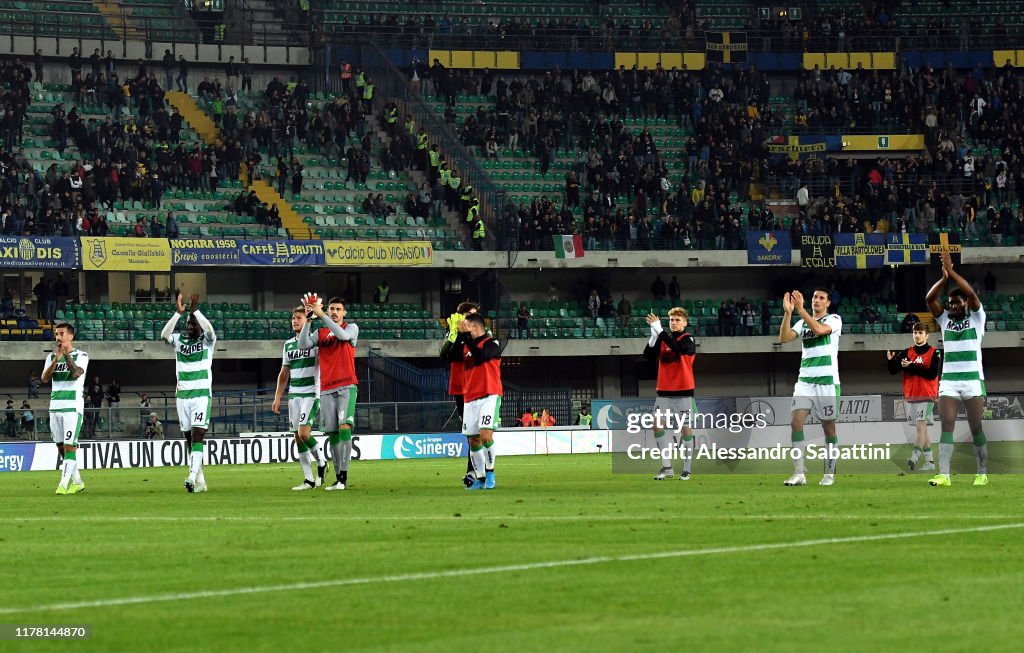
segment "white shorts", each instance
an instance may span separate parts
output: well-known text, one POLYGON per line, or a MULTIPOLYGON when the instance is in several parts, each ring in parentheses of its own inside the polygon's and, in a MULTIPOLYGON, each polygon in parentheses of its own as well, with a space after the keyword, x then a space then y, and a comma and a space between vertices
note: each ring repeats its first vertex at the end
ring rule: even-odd
POLYGON ((176 404, 180 427, 182 434, 187 434, 194 428, 208 429, 211 419, 212 397, 197 397, 193 398, 177 398, 176 404))
POLYGON ((82 414, 75 411, 49 412, 49 422, 52 441, 58 444, 77 447, 83 420, 82 414))
POLYGON ((839 411, 840 385, 812 384, 798 381, 795 385, 791 411, 808 410, 814 418, 820 421, 837 421, 839 411))
POLYGON ((929 425, 933 423, 932 417, 934 409, 934 405, 932 401, 927 401, 913 402, 905 401, 905 411, 907 424, 914 426, 918 422, 925 422, 929 425))
POLYGON ((939 397, 951 397, 963 400, 969 399, 975 397, 984 397, 987 395, 984 380, 966 380, 956 381, 940 380, 939 387, 939 397))
POLYGON ((296 397, 288 399, 288 409, 290 428, 294 432, 303 426, 312 426, 318 417, 320 410, 320 400, 314 396, 307 396, 305 397, 296 397))
POLYGON ((462 433, 466 436, 474 436, 479 435, 481 429, 492 430, 500 426, 501 395, 488 395, 466 403, 464 407, 462 433))
POLYGON ((655 403, 655 411, 659 414, 665 414, 660 411, 667 411, 674 415, 672 424, 666 424, 664 418, 656 418, 655 426, 660 430, 670 427, 674 430, 683 425, 690 426, 693 415, 696 411, 696 399, 692 396, 657 396, 655 403))

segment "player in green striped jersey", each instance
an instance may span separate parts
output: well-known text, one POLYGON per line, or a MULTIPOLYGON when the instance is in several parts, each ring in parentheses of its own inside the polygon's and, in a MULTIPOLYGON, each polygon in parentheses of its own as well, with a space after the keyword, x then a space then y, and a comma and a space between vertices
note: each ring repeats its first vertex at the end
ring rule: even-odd
POLYGON ((939 409, 941 424, 939 451, 939 473, 929 480, 931 486, 947 486, 951 485, 950 468, 954 445, 953 433, 960 404, 964 405, 976 455, 977 471, 973 485, 978 486, 988 485, 987 468, 987 442, 982 425, 986 393, 982 359, 982 342, 985 332, 986 314, 979 298, 967 281, 954 270, 952 261, 948 253, 944 252, 940 256, 942 264, 942 276, 927 293, 926 301, 941 330, 944 344, 944 361, 939 383, 939 409), (939 297, 949 280, 957 286, 949 292, 945 308, 939 301, 939 297))
POLYGON ((802 349, 801 366, 793 396, 791 424, 791 438, 794 451, 795 472, 784 484, 788 486, 806 485, 805 468, 806 445, 803 430, 806 419, 812 412, 821 422, 827 448, 824 473, 819 485, 830 486, 834 484, 838 443, 835 424, 839 410, 840 384, 838 365, 839 338, 842 331, 841 316, 827 312, 831 303, 829 290, 819 287, 814 290, 811 301, 812 313, 805 311, 803 294, 796 289, 783 297, 784 314, 780 330, 780 342, 785 343, 801 337, 802 349), (801 319, 791 326, 790 321, 795 310, 801 319))
POLYGON ((300 465, 304 475, 304 482, 291 490, 299 491, 315 488, 323 484, 327 466, 325 460, 321 459, 316 439, 310 433, 319 413, 319 400, 320 384, 317 346, 303 350, 298 344, 298 335, 309 318, 304 307, 300 306, 292 310, 291 327, 296 335, 284 343, 282 357, 282 366, 278 377, 272 411, 279 415, 281 400, 287 387, 288 393, 288 411, 290 427, 296 438, 300 465), (315 480, 312 471, 312 459, 317 462, 317 474, 315 480))
POLYGON ((207 487, 203 470, 204 440, 211 419, 212 399, 212 366, 216 337, 212 324, 198 309, 199 295, 191 294, 189 314, 184 335, 174 332, 175 327, 186 310, 182 302, 182 292, 177 293, 177 312, 166 322, 160 337, 175 348, 176 362, 176 403, 180 428, 190 444, 189 475, 184 484, 188 492, 206 492, 207 487))
POLYGON ((76 455, 84 412, 84 387, 89 360, 88 355, 74 346, 75 328, 67 322, 55 327, 55 351, 48 355, 41 377, 42 383, 52 383, 49 417, 52 438, 63 458, 61 479, 55 494, 63 495, 79 493, 85 488, 79 472, 76 455))

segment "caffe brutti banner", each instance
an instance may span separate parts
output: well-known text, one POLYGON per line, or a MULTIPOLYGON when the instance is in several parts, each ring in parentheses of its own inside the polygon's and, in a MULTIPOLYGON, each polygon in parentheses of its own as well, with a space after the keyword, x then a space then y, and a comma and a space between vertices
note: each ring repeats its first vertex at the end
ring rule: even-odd
POLYGON ((206 266, 258 266, 267 267, 290 266, 324 266, 324 245, 322 241, 312 240, 291 241, 275 240, 211 239, 171 239, 170 244, 171 265, 175 267, 206 266))
POLYGON ((330 266, 342 267, 407 266, 430 266, 433 259, 433 244, 428 241, 393 241, 248 240, 227 238, 165 239, 113 237, 16 237, 2 236, 0 240, 0 269, 80 269, 90 271, 136 271, 167 272, 174 268, 206 266, 215 267, 257 266, 261 267, 330 266))

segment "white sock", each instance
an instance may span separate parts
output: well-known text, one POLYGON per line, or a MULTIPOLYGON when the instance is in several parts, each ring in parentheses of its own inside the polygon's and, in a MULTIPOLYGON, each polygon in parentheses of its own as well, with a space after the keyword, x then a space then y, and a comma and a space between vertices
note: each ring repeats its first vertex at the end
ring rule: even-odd
POLYGON ((674 448, 674 440, 670 437, 666 437, 664 434, 660 436, 655 436, 656 447, 662 452, 662 468, 673 469, 673 459, 671 455, 672 451, 674 448))
POLYGON ((805 461, 807 448, 804 441, 799 441, 792 444, 794 450, 793 457, 794 455, 795 473, 802 475, 806 473, 805 461))
POLYGON ((692 467, 692 459, 694 447, 694 436, 683 436, 682 444, 683 456, 683 471, 690 474, 692 467))
POLYGON ((485 463, 485 470, 492 472, 494 471, 495 459, 496 455, 494 442, 492 440, 490 446, 484 445, 485 463))
POLYGON ((77 460, 69 459, 66 456, 62 464, 62 471, 60 485, 66 487, 67 487, 73 476, 77 460))
POLYGON ((924 453, 926 462, 930 463, 934 463, 933 454, 932 450, 930 447, 926 449, 925 448, 924 453))
POLYGON ((476 451, 471 451, 471 459, 473 464, 475 477, 480 479, 484 478, 486 474, 486 454, 482 447, 476 451))
POLYGON ((910 461, 916 462, 920 457, 922 453, 921 449, 915 446, 910 457, 910 461))
POLYGON ((202 473, 203 455, 203 451, 193 451, 190 455, 190 476, 197 478, 202 473))
POLYGON ((83 482, 79 471, 79 467, 77 463, 77 459, 76 458, 73 471, 72 478, 72 483, 78 485, 83 484, 83 482))
POLYGON ((311 467, 311 462, 310 455, 308 451, 299 452, 299 461, 304 477, 308 481, 313 481, 313 477, 311 467))
POLYGON ((206 485, 204 469, 200 467, 198 474, 196 478, 197 485, 206 485))

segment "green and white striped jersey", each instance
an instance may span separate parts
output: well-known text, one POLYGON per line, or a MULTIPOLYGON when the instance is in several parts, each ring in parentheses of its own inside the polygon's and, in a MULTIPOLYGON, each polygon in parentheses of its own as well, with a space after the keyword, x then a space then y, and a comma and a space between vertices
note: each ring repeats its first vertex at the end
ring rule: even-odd
POLYGON ((817 337, 806 325, 802 318, 791 328, 798 333, 802 344, 802 356, 798 382, 820 385, 840 385, 838 366, 839 339, 842 329, 842 318, 837 314, 830 314, 816 320, 820 323, 831 327, 832 333, 817 337))
POLYGON ((986 323, 986 314, 982 306, 976 311, 969 311, 962 320, 953 321, 946 310, 936 318, 939 326, 942 331, 944 354, 943 366, 940 381, 984 380, 982 357, 982 344, 986 323))
MULTIPOLYGON (((86 382, 89 358, 87 353, 76 348, 69 355, 77 366, 84 371, 77 379, 73 378, 66 362, 62 360, 56 367, 51 379, 52 383, 49 411, 54 412, 76 412, 84 414, 84 386, 86 382)), ((52 353, 47 356, 44 366, 45 371, 52 363, 56 354, 52 353)))
POLYGON ((212 396, 212 364, 216 340, 216 336, 208 320, 197 309, 194 313, 202 328, 202 334, 198 339, 192 340, 182 333, 172 333, 175 325, 181 316, 175 313, 165 327, 161 335, 175 349, 176 361, 176 397, 181 399, 212 396))
POLYGON ((289 368, 289 387, 288 398, 311 397, 318 397, 320 389, 320 374, 318 362, 318 347, 304 349, 299 347, 297 337, 293 337, 283 344, 282 366, 289 368))

